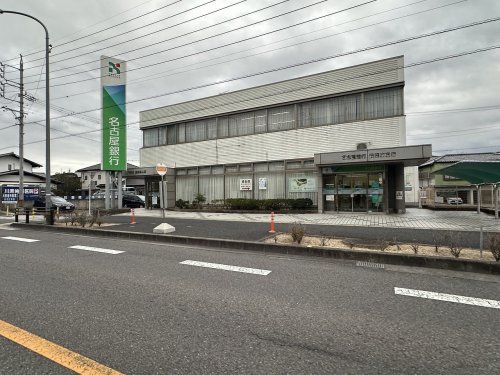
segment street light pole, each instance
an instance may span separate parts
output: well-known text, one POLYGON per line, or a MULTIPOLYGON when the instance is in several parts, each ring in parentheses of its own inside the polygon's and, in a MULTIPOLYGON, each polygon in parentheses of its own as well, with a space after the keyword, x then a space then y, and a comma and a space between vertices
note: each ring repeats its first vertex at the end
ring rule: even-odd
POLYGON ((0 9, 0 14, 16 14, 30 18, 37 22, 43 27, 46 36, 45 45, 45 67, 46 73, 45 84, 46 98, 45 96, 46 108, 46 148, 46 193, 45 191, 46 197, 46 217, 47 223, 50 223, 50 217, 49 215, 51 206, 51 202, 50 198, 51 194, 51 185, 50 152, 50 103, 49 70, 49 55, 50 51, 49 36, 48 30, 44 24, 38 19, 28 14, 15 11, 9 11, 0 9))

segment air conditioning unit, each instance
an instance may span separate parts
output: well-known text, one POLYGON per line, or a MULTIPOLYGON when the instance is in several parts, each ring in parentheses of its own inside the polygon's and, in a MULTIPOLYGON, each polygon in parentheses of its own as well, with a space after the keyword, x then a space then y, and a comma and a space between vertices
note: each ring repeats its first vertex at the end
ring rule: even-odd
POLYGON ((365 142, 363 143, 358 143, 356 147, 357 150, 364 150, 368 149, 368 147, 369 143, 365 142))

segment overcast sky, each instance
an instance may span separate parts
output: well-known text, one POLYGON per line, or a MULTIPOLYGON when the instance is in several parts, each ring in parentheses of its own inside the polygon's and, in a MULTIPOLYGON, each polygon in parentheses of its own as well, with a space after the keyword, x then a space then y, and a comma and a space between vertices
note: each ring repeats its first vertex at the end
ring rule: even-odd
MULTIPOLYGON (((127 100, 132 101, 191 87, 336 54, 500 16, 500 0, 379 0, 352 10, 323 18, 277 32, 272 31, 369 1, 335 0, 246 0, 105 0, 0 0, 0 8, 28 13, 42 20, 48 28, 53 49, 51 55, 51 116, 58 117, 73 112, 86 112, 81 115, 52 120, 52 172, 73 170, 100 162, 99 109, 100 105, 99 56, 103 54, 129 60, 128 72, 127 100), (195 30, 273 5, 277 5, 202 31, 195 30), (316 3, 310 7, 235 31, 231 30, 316 3), (188 57, 182 57, 233 42, 239 43, 188 57), (224 35, 197 42, 202 38, 228 31, 224 35), (87 134, 57 139, 68 134, 83 133, 87 134), (238 42, 263 33, 267 35, 238 42), (205 14, 226 7, 210 15, 205 14)), ((500 101, 497 97, 500 85, 500 49, 408 68, 405 72, 405 110, 407 114, 407 144, 432 143, 435 153, 500 151, 500 101)), ((496 21, 478 26, 315 63, 172 95, 164 95, 127 105, 128 124, 138 121, 139 111, 183 101, 403 54, 406 65, 500 44, 500 22, 496 21)), ((39 100, 27 105, 25 156, 44 164, 45 154, 43 53, 27 54, 44 49, 44 32, 36 22, 20 16, 3 14, 0 18, 0 60, 17 66, 19 53, 25 54, 25 80, 28 93, 39 100), (41 120, 41 125, 28 122, 41 120)), ((128 127, 128 162, 138 164, 142 137, 137 123, 128 127)), ((0 153, 18 151, 18 128, 12 127, 0 131, 0 153)), ((0 129, 14 124, 13 114, 0 111, 0 129)), ((7 68, 7 78, 18 82, 18 72, 7 68)), ((6 97, 16 99, 15 88, 6 86, 6 97)), ((16 103, 0 98, 0 105, 15 107, 16 103)))

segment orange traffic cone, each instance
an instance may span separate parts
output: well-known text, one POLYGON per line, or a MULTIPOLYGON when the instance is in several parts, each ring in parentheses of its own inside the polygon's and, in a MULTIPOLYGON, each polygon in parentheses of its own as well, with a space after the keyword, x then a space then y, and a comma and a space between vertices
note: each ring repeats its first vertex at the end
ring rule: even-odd
POLYGON ((270 228, 269 233, 273 233, 277 232, 275 230, 275 225, 274 216, 275 216, 274 212, 271 212, 271 217, 270 228))
POLYGON ((131 219, 130 224, 132 225, 136 224, 135 214, 134 209, 131 209, 131 219))

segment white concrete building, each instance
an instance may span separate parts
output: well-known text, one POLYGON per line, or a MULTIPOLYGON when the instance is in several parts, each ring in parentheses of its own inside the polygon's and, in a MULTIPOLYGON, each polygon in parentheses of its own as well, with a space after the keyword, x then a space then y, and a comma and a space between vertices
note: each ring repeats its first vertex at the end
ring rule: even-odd
MULTIPOLYGON (((259 199, 274 198, 311 198, 320 211, 371 211, 404 212, 405 183, 404 166, 412 166, 430 156, 430 147, 406 148, 406 131, 404 109, 404 58, 399 56, 391 58, 186 102, 140 112, 140 122, 144 143, 140 151, 141 167, 153 166, 161 162, 175 169, 175 197, 191 201, 196 193, 203 193, 209 201, 238 197, 259 199)), ((152 184, 148 195, 155 194, 152 184)))

